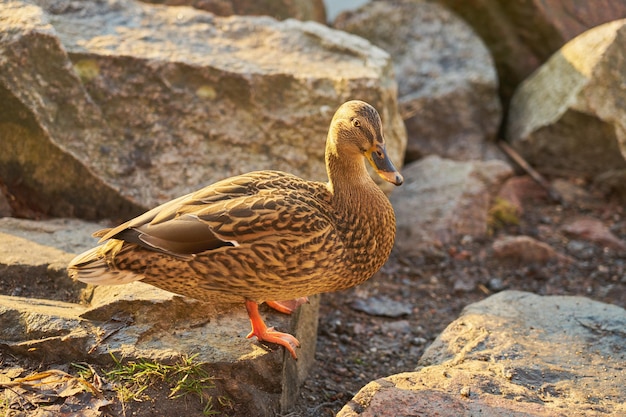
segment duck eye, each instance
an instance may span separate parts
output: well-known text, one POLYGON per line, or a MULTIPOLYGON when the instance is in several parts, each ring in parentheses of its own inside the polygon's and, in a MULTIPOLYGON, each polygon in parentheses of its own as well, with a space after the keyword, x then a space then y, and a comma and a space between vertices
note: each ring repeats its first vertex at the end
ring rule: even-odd
POLYGON ((360 120, 355 118, 356 119, 352 119, 352 125, 355 127, 360 127, 361 125, 360 120))

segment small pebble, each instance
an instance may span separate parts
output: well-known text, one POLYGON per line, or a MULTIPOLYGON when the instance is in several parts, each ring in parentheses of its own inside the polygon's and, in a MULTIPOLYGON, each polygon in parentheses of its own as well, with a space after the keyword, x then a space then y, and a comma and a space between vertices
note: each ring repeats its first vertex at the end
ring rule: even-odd
POLYGON ((543 216, 538 220, 543 224, 553 224, 553 220, 549 217, 547 216, 543 216))
POLYGON ((381 329, 384 334, 390 333, 398 335, 409 333, 411 330, 411 323, 407 320, 399 320, 397 321, 389 322, 381 324, 381 329))
POLYGON ((495 278, 492 278, 488 281, 487 286, 491 291, 498 292, 504 290, 506 287, 504 282, 502 279, 494 277, 495 278))
POLYGON ((26 288, 27 287, 22 286, 19 286, 14 288, 10 295, 13 296, 21 296, 26 288))
POLYGON ((427 343, 427 339, 426 339, 422 337, 416 337, 412 339, 411 342, 414 346, 422 346, 427 343))
POLYGON ((567 250, 577 258, 580 259, 591 259, 595 257, 595 252, 594 248, 590 245, 584 242, 576 240, 570 240, 567 245, 567 250))
POLYGON ((473 243, 473 237, 470 235, 464 235, 461 240, 461 244, 464 245, 468 245, 472 243, 473 243))
POLYGON ((453 290, 455 292, 470 292, 474 290, 476 286, 475 282, 471 280, 464 280, 460 278, 454 281, 453 290))
POLYGON ((383 296, 376 296, 365 299, 357 298, 350 305, 351 308, 355 310, 360 311, 373 316, 381 316, 394 318, 412 314, 413 305, 406 302, 399 302, 383 296))

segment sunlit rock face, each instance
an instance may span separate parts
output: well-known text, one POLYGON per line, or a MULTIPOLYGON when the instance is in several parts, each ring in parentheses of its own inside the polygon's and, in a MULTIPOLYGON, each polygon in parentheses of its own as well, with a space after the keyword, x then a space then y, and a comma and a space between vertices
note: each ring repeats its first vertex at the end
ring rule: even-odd
POLYGON ((580 415, 614 416, 624 414, 625 381, 623 344, 625 340, 623 329, 626 324, 626 310, 620 307, 595 301, 583 297, 542 296, 520 291, 505 291, 466 307, 459 318, 450 324, 425 351, 416 370, 378 379, 365 386, 336 416, 343 417, 386 415, 436 415, 444 417, 471 416, 551 416, 580 415))
POLYGON ((511 101, 506 137, 518 151, 542 172, 573 175, 610 183, 612 178, 626 171, 626 92, 623 87, 626 80, 624 69, 626 62, 626 20, 618 20, 595 28, 584 33, 565 45, 519 87, 511 101))
POLYGON ((187 7, 165 7, 132 2, 73 2, 51 1, 45 10, 25 2, 13 2, 0 8, 0 14, 9 25, 0 41, 4 59, 0 63, 0 101, 3 107, 0 134, 5 150, 0 157, 0 177, 15 194, 21 193, 43 212, 58 216, 101 217, 125 217, 228 176, 258 169, 279 169, 317 180, 325 180, 324 147, 328 125, 337 106, 350 99, 362 99, 374 105, 382 115, 391 159, 401 162, 407 137, 396 103, 396 87, 389 55, 363 39, 312 22, 278 21, 268 17, 220 17, 187 7))

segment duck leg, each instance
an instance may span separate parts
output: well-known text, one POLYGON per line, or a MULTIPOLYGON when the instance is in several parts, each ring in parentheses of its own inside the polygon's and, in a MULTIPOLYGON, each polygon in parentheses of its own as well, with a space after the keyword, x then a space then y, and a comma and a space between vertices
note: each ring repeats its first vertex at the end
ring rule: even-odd
POLYGON ((275 331, 273 327, 267 328, 267 327, 259 313, 258 308, 258 303, 246 299, 245 304, 250 319, 252 330, 246 337, 249 338, 256 336, 258 340, 278 344, 284 346, 289 352, 294 359, 298 359, 294 349, 300 346, 299 341, 293 336, 289 334, 275 331))
POLYGON ((293 300, 279 301, 266 301, 266 304, 272 308, 282 313, 287 314, 291 314, 301 305, 309 302, 308 297, 301 297, 293 300))

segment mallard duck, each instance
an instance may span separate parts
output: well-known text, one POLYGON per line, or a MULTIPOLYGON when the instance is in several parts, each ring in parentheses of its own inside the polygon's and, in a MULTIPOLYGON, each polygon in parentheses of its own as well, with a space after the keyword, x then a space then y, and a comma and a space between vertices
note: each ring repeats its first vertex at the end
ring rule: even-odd
POLYGON ((367 280, 387 261, 394 242, 396 228, 394 211, 387 197, 368 174, 364 161, 368 161, 383 179, 398 186, 404 181, 387 155, 380 116, 372 106, 362 101, 349 101, 340 106, 333 117, 326 142, 325 159, 328 176, 328 183, 309 181, 281 171, 257 171, 224 179, 200 190, 165 203, 119 226, 96 232, 100 245, 76 257, 68 266, 69 275, 82 282, 99 285, 122 284, 138 280, 174 293, 213 303, 245 303, 252 329, 248 337, 284 346, 295 360, 299 341, 293 336, 267 327, 259 314, 258 305, 264 302, 282 312, 290 313, 310 295, 349 288, 367 280))

